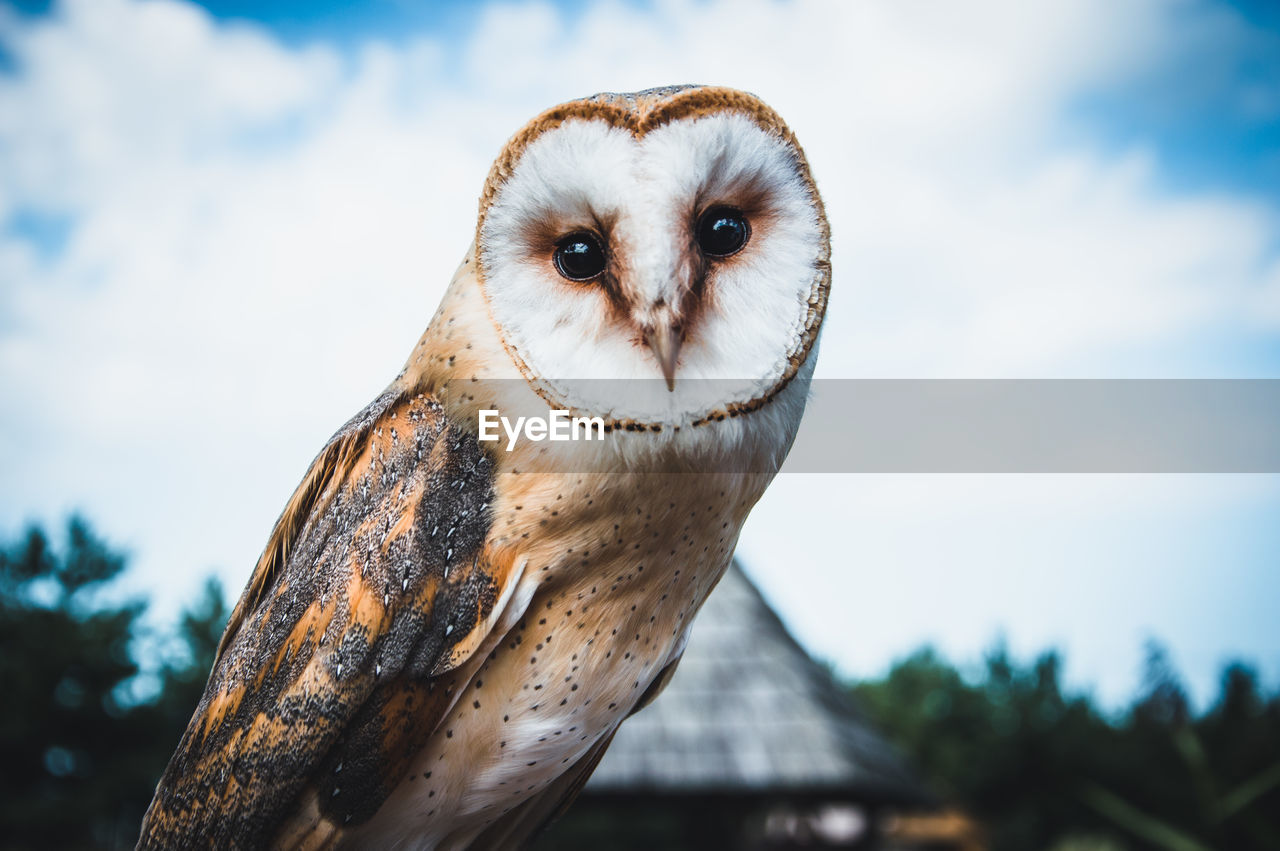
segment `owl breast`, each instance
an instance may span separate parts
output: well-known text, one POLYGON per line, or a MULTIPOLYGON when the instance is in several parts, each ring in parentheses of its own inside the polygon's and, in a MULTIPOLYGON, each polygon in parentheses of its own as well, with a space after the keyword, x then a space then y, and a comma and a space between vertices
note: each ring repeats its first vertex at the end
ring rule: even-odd
POLYGON ((539 476, 524 489, 501 487, 493 524, 510 540, 529 542, 529 562, 517 599, 528 600, 523 610, 499 631, 484 656, 456 674, 454 706, 375 819, 352 837, 353 846, 401 842, 415 848, 464 847, 490 824, 554 788, 554 783, 608 740, 666 668, 677 661, 695 614, 728 565, 742 523, 762 484, 753 476, 636 476, 599 474, 592 476, 539 476))

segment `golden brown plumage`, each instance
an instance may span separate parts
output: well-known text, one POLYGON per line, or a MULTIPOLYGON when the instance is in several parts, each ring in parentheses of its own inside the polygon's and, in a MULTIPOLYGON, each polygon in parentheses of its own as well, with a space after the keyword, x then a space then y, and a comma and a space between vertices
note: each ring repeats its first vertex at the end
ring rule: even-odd
POLYGON ((449 702, 448 686, 440 679, 474 652, 519 575, 519 566, 486 551, 487 511, 493 492, 492 465, 472 440, 451 429, 439 405, 424 395, 401 396, 389 391, 342 430, 321 453, 277 525, 267 549, 229 623, 207 691, 162 781, 146 822, 141 846, 260 844, 267 844, 299 801, 315 801, 322 819, 337 825, 376 809, 401 773, 396 768, 431 731, 449 702))

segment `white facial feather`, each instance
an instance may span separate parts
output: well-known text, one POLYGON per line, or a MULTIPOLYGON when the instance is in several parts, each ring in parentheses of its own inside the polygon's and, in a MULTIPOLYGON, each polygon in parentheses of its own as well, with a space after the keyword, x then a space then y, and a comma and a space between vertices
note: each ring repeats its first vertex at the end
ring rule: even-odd
POLYGON ((769 394, 784 377, 791 358, 802 353, 804 330, 825 241, 817 207, 795 152, 784 139, 736 112, 673 121, 638 138, 601 120, 570 120, 530 142, 489 208, 479 235, 488 301, 502 333, 533 375, 555 389, 568 406, 606 417, 670 424, 687 423, 732 403, 746 403, 769 394), (662 384, 660 367, 637 328, 644 312, 680 304, 690 282, 681 257, 695 248, 695 216, 719 203, 747 211, 752 230, 748 244, 734 257, 709 262, 702 305, 687 330, 671 394, 662 384), (560 278, 551 260, 556 239, 580 229, 599 232, 633 295, 635 316, 621 316, 597 282, 576 283, 560 278), (620 401, 617 387, 571 381, 581 379, 652 379, 620 401))

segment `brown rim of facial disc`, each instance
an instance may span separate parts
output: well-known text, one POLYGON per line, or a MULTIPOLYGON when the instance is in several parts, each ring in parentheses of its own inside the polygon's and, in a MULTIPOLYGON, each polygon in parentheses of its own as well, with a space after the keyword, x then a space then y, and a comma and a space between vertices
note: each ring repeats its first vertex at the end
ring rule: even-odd
MULTIPOLYGON (((744 115, 766 131, 781 138, 791 150, 817 212, 821 239, 804 327, 799 341, 787 355, 789 364, 783 374, 765 394, 746 402, 731 403, 724 408, 707 412, 692 423, 696 427, 756 410, 771 400, 788 385, 806 359, 816 339, 826 308, 830 279, 830 233, 825 211, 805 156, 792 131, 775 111, 750 93, 724 87, 704 86, 672 86, 631 93, 602 93, 558 105, 543 112, 513 136, 491 168, 480 197, 476 236, 476 272, 489 314, 506 349, 533 390, 552 407, 568 407, 541 379, 534 375, 515 345, 506 338, 494 317, 485 282, 483 245, 481 238, 487 212, 499 190, 512 175, 523 152, 537 137, 571 120, 602 120, 614 127, 624 129, 637 138, 674 120, 732 111, 744 115)), ((626 431, 661 431, 659 423, 635 423, 631 429, 620 421, 614 425, 626 431)))

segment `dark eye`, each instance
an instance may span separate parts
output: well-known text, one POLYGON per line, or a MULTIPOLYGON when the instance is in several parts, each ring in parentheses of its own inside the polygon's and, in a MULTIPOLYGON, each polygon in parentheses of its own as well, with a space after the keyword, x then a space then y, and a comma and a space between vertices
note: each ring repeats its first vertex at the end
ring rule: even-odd
POLYGON ((596 277, 604 270, 606 261, 603 246, 595 235, 585 232, 571 234, 561 239, 556 245, 554 260, 558 272, 565 278, 575 281, 585 281, 596 277))
POLYGON ((704 254, 718 258, 730 256, 740 250, 746 243, 749 237, 750 229, 746 220, 740 211, 726 206, 718 206, 708 209, 699 219, 696 232, 699 246, 704 254))

